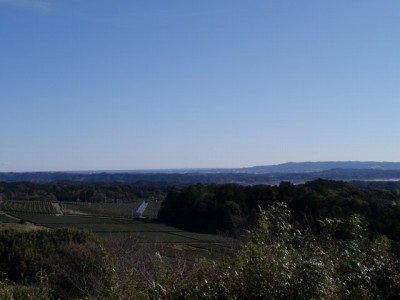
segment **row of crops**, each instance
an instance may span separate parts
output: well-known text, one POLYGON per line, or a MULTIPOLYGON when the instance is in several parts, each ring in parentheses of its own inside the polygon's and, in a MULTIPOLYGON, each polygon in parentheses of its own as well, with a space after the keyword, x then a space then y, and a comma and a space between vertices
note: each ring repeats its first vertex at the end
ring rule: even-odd
POLYGON ((5 200, 0 203, 0 210, 7 212, 18 212, 40 214, 56 214, 57 212, 50 201, 25 201, 9 200, 5 200))
POLYGON ((151 201, 149 202, 148 202, 147 206, 143 214, 143 217, 152 219, 156 219, 162 203, 162 201, 151 201))
POLYGON ((3 214, 1 215, 0 216, 0 223, 18 223, 18 219, 13 218, 5 215, 3 214))
POLYGON ((104 216, 117 217, 131 218, 133 214, 135 208, 139 202, 125 203, 97 203, 83 202, 79 203, 73 202, 62 202, 61 206, 64 210, 65 214, 74 214, 75 212, 82 213, 90 215, 104 216))
POLYGON ((71 227, 90 230, 101 236, 109 237, 110 236, 118 236, 126 234, 133 234, 143 241, 150 241, 168 243, 225 243, 225 238, 217 235, 196 233, 192 232, 187 232, 174 227, 159 223, 147 222, 143 220, 136 220, 120 218, 116 218, 93 216, 66 216, 46 215, 23 213, 13 213, 16 217, 33 223, 51 228, 66 228, 71 227))
MULTIPOLYGON (((62 202, 61 205, 64 210, 64 214, 74 214, 74 212, 85 213, 83 214, 102 216, 132 218, 133 214, 141 202, 137 201, 134 201, 129 203, 98 203, 82 202, 78 203, 74 202, 62 202)), ((145 210, 142 216, 146 218, 154 219, 156 218, 162 202, 160 201, 149 201, 145 210)))
MULTIPOLYGON (((133 213, 140 203, 140 202, 125 203, 70 203, 64 202, 60 205, 67 210, 65 210, 65 214, 75 214, 72 212, 78 212, 91 215, 132 218, 133 213)), ((56 214, 58 213, 50 201, 36 201, 14 200, 5 200, 0 203, 0 211, 9 212, 35 213, 42 214, 56 214)), ((161 202, 149 201, 143 216, 147 218, 156 219, 160 208, 161 202)))
POLYGON ((0 215, 0 223, 21 222, 19 221, 27 222, 53 229, 62 228, 74 228, 87 229, 92 231, 101 238, 109 238, 116 239, 128 236, 135 238, 138 242, 167 244, 190 249, 190 253, 194 255, 206 255, 222 253, 229 248, 230 241, 222 237, 217 235, 189 232, 157 222, 151 219, 155 218, 162 202, 150 201, 145 211, 147 219, 131 219, 131 211, 136 208, 138 203, 122 203, 118 204, 110 203, 60 203, 64 212, 69 209, 70 213, 77 212, 86 213, 85 215, 73 214, 59 215, 51 202, 43 201, 38 201, 6 200, 0 203, 0 209, 12 216, 0 215), (125 213, 128 217, 119 217, 125 213))

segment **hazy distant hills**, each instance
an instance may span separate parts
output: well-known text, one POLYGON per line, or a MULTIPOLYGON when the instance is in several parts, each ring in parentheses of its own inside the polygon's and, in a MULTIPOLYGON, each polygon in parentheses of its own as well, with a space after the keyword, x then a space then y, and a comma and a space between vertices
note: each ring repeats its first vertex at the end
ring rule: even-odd
MULTIPOLYGON (((372 170, 400 170, 400 162, 380 162, 370 161, 366 162, 356 161, 327 161, 325 162, 289 162, 280 164, 259 166, 240 168, 214 168, 192 169, 168 169, 146 170, 99 171, 95 173, 127 173, 150 174, 154 173, 167 174, 187 174, 191 173, 200 174, 216 174, 239 173, 259 174, 280 173, 303 173, 318 172, 336 169, 349 169, 372 170)), ((79 172, 82 173, 94 173, 91 171, 79 172)))
POLYGON ((295 163, 291 162, 282 164, 265 166, 258 166, 247 168, 223 169, 179 169, 157 170, 105 171, 50 172, 0 173, 0 181, 15 182, 21 181, 38 182, 60 182, 64 181, 79 182, 112 182, 131 183, 154 184, 183 184, 206 183, 274 184, 284 181, 290 181, 296 183, 300 183, 318 178, 349 181, 354 180, 400 180, 400 162, 358 162, 354 161, 342 162, 332 162, 303 162, 295 163))
POLYGON ((354 161, 332 161, 328 162, 290 162, 276 165, 258 166, 242 169, 246 172, 251 173, 261 174, 270 173, 300 173, 319 172, 334 169, 353 169, 376 170, 400 170, 400 162, 378 162, 370 161, 366 162, 354 161))

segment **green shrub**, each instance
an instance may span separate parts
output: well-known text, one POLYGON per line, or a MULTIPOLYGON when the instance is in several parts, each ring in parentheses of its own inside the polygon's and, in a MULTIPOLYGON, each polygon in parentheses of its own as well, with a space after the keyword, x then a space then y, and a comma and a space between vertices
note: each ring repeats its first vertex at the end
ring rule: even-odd
POLYGON ((400 295, 399 263, 388 251, 389 241, 383 237, 372 242, 360 236, 363 226, 360 218, 355 215, 344 221, 346 229, 353 238, 344 240, 335 240, 329 237, 299 235, 288 222, 290 214, 285 204, 277 204, 261 212, 256 226, 247 241, 235 256, 219 262, 204 260, 199 261, 188 275, 183 276, 164 266, 162 279, 154 284, 153 297, 163 299, 385 299, 389 298, 398 299, 400 295))

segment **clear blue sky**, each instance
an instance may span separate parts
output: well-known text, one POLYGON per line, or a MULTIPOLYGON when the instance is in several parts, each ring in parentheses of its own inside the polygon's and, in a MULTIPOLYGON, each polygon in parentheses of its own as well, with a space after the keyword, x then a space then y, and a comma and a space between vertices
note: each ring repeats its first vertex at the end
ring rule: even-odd
POLYGON ((400 161, 400 1, 338 0, 332 1, 310 0, 251 0, 147 0, 143 1, 125 0, 0 0, 0 171, 83 170, 212 167, 237 167, 279 163, 289 161, 354 160, 400 161))

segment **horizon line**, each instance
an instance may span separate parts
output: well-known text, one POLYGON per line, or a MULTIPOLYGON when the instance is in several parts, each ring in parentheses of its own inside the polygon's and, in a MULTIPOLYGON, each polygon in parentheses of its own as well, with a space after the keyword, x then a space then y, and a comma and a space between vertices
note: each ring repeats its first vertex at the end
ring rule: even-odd
POLYGON ((242 167, 183 167, 173 168, 175 167, 167 168, 151 168, 129 169, 86 169, 64 170, 45 170, 37 171, 39 170, 25 171, 0 171, 0 173, 91 173, 131 173, 138 172, 155 173, 158 171, 168 172, 179 171, 178 173, 190 171, 196 171, 219 170, 235 170, 256 168, 265 167, 271 167, 284 165, 289 164, 319 163, 385 163, 400 164, 400 161, 378 161, 370 160, 366 161, 354 160, 327 160, 325 161, 290 161, 279 163, 271 164, 257 165, 242 167))

